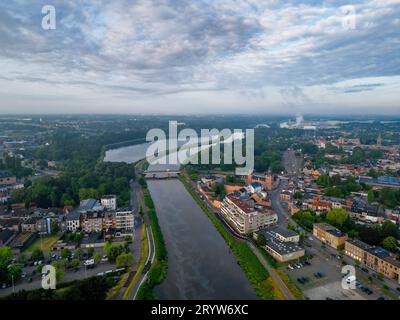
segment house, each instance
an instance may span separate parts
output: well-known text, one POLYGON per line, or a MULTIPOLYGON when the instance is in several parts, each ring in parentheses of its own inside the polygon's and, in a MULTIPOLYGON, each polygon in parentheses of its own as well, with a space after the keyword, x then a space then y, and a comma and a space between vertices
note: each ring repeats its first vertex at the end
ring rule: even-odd
POLYGON ((289 190, 282 190, 280 194, 280 200, 283 201, 287 202, 291 200, 292 198, 292 192, 289 190))
POLYGON ((20 230, 20 226, 23 220, 22 218, 18 217, 3 217, 1 218, 0 219, 0 230, 11 230, 15 232, 19 232, 20 230))
POLYGON ((32 217, 28 218, 28 219, 21 223, 21 231, 24 232, 30 232, 32 233, 37 231, 36 224, 39 219, 40 218, 32 217))
POLYGON ((11 199, 10 195, 6 192, 0 191, 0 204, 4 204, 8 202, 9 199, 11 199))
POLYGON ((117 196, 115 195, 103 195, 105 196, 101 197, 101 205, 108 210, 116 210, 117 206, 117 196))
POLYGON ((13 231, 9 230, 3 230, 5 231, 0 231, 0 247, 8 245, 16 235, 13 231))
POLYGON ((16 176, 11 173, 10 171, 6 170, 1 170, 0 173, 0 186, 8 186, 13 185, 17 183, 16 176))
POLYGON ((80 222, 81 214, 80 212, 76 210, 71 212, 66 215, 66 227, 67 231, 75 232, 76 231, 80 228, 80 222))
POLYGON ((259 192, 263 191, 262 190, 262 186, 261 183, 257 182, 253 182, 249 184, 248 188, 248 192, 252 194, 259 192))

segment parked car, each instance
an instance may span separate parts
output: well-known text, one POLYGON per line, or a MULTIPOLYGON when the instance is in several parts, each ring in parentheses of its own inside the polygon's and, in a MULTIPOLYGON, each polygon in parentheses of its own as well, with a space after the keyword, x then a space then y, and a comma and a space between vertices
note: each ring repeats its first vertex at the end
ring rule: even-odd
POLYGON ((396 290, 400 292, 400 287, 397 287, 396 290))
POLYGON ((353 282, 354 281, 356 281, 356 277, 353 275, 349 276, 346 280, 346 283, 349 284, 353 282))
POLYGON ((288 269, 293 270, 294 270, 294 268, 290 263, 287 267, 288 269))
POLYGON ((361 270, 366 273, 369 273, 369 270, 367 268, 363 267, 362 266, 361 270))

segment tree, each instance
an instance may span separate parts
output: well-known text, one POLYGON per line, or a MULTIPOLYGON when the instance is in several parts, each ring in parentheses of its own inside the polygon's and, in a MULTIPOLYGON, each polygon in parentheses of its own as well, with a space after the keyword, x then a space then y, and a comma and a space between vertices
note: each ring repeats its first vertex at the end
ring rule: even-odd
POLYGON ((87 249, 87 253, 89 258, 91 258, 93 256, 94 252, 94 249, 95 248, 91 247, 87 249))
POLYGON ((384 239, 388 237, 391 237, 398 238, 399 232, 398 234, 398 229, 395 223, 392 222, 388 220, 385 220, 382 225, 380 235, 381 233, 381 238, 384 239))
POLYGON ((13 255, 12 252, 11 248, 7 246, 5 246, 0 248, 0 265, 8 265, 9 261, 11 260, 13 255))
POLYGON ((133 257, 132 253, 125 253, 125 252, 118 255, 118 257, 116 259, 116 266, 119 267, 127 267, 131 265, 133 261, 133 257))
POLYGON ((359 234, 361 240, 371 245, 378 245, 381 241, 380 229, 379 225, 378 225, 370 227, 366 226, 362 226, 360 229, 359 234))
POLYGON ((31 256, 31 260, 34 261, 43 260, 44 258, 44 256, 43 251, 37 248, 35 248, 32 252, 31 256))
POLYGON ((78 248, 75 252, 76 256, 78 260, 81 260, 83 255, 83 250, 80 248, 78 248))
POLYGON ((397 250, 397 241, 395 237, 389 236, 390 237, 386 237, 382 242, 382 247, 392 252, 396 252, 397 250))
POLYGON ((59 228, 57 220, 53 219, 52 221, 51 219, 51 234, 53 234, 53 235, 58 233, 59 232, 59 228))
POLYGON ((266 239, 264 234, 260 233, 259 235, 258 233, 257 240, 257 244, 260 246, 265 246, 266 244, 266 239))
POLYGON ((347 220, 349 219, 349 215, 346 210, 339 208, 335 208, 328 212, 328 213, 326 217, 327 221, 333 225, 337 226, 338 227, 342 227, 347 220))
POLYGON ((66 248, 65 248, 61 250, 61 256, 63 259, 67 259, 70 255, 70 250, 66 248))
POLYGON ((367 198, 369 203, 370 203, 374 202, 375 198, 375 195, 373 190, 369 190, 368 193, 368 194, 367 198))
POLYGON ((69 262, 69 266, 72 268, 76 268, 79 267, 80 263, 80 260, 78 259, 73 259, 69 262))
POLYGON ((110 249, 108 254, 107 255, 110 262, 115 262, 117 257, 122 253, 126 251, 125 250, 123 246, 119 245, 115 246, 112 246, 110 249))
POLYGON ((65 260, 58 260, 52 263, 54 264, 51 264, 55 267, 56 271, 56 278, 57 280, 61 280, 64 277, 65 273, 66 264, 65 260))
POLYGON ((14 281, 18 281, 21 277, 22 273, 22 271, 21 267, 15 264, 8 266, 8 271, 9 277, 12 277, 14 281))
POLYGON ((102 257, 100 253, 98 252, 94 254, 94 262, 95 264, 99 264, 101 260, 102 257))

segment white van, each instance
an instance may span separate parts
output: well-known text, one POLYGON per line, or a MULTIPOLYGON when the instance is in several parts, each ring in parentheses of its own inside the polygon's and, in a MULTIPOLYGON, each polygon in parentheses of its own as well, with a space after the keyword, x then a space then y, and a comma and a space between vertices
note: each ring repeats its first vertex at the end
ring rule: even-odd
POLYGON ((346 283, 349 284, 353 282, 354 281, 356 281, 356 276, 352 275, 350 276, 346 279, 346 283))

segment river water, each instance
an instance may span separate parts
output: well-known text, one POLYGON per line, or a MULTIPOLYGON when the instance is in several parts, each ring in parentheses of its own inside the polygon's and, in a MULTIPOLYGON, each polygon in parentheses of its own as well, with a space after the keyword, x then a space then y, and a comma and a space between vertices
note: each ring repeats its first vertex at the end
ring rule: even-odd
MULTIPOLYGON (((158 299, 205 299, 209 300, 220 299, 234 300, 239 299, 257 299, 255 292, 227 245, 210 220, 188 192, 180 181, 176 179, 168 180, 148 180, 148 186, 155 205, 160 226, 166 243, 168 254, 168 271, 166 279, 154 289, 158 299)), ((133 163, 145 158, 148 143, 136 145, 107 151, 104 161, 133 163)))
POLYGON ((222 238, 206 215, 193 199, 179 180, 148 180, 148 186, 155 205, 159 222, 166 244, 168 252, 168 271, 167 276, 163 283, 155 288, 155 292, 158 298, 163 299, 257 299, 256 295, 244 273, 237 263, 235 258, 222 238))

